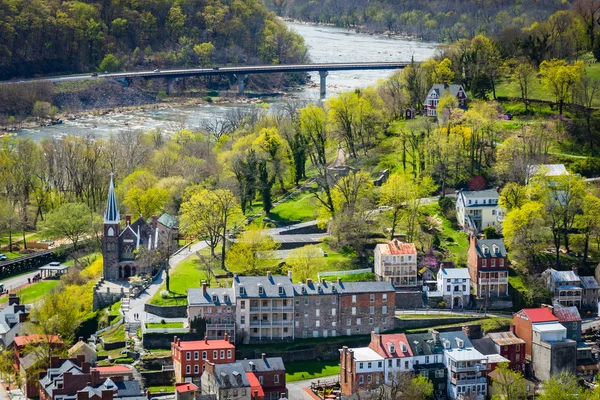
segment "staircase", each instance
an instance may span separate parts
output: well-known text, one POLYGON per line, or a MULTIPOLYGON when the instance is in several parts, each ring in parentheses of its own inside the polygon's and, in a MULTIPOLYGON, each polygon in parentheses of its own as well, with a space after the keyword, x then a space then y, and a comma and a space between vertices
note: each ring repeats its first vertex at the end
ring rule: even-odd
POLYGON ((124 315, 125 314, 130 311, 130 298, 128 297, 123 297, 121 300, 121 311, 124 315))

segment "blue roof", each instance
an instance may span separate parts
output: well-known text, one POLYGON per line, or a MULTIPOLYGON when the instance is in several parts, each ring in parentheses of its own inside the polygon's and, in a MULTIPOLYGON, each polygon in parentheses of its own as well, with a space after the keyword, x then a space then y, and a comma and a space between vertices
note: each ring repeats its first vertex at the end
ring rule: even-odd
POLYGON ((104 223, 119 223, 120 217, 118 210, 116 198, 114 190, 113 174, 111 174, 110 184, 109 189, 106 210, 104 216, 104 223))

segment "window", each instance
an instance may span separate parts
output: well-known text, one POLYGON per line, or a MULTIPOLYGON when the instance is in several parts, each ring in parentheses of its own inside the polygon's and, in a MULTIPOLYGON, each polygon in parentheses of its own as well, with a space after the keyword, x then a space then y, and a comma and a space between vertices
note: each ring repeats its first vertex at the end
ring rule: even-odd
POLYGON ((385 292, 382 296, 382 301, 385 302, 387 301, 387 295, 385 292))
POLYGON ((336 304, 336 296, 332 296, 332 304, 336 304))
POLYGON ((284 288, 281 286, 279 286, 279 294, 282 295, 284 294, 284 288))
POLYGON ((573 322, 573 329, 577 329, 578 325, 577 322, 573 322))
POLYGON ((492 215, 496 215, 496 210, 492 210, 492 215))
POLYGON ((228 350, 227 353, 227 357, 229 360, 232 356, 232 350, 228 350))
POLYGON ((279 374, 275 374, 274 377, 274 383, 277 384, 279 383, 279 374))
POLYGON ((261 376, 257 377, 259 378, 259 382, 262 386, 263 384, 263 376, 261 376))
POLYGON ((304 317, 307 318, 308 318, 308 313, 309 315, 308 311, 305 311, 304 313, 304 317))
POLYGON ((320 297, 317 297, 316 300, 316 305, 320 305, 320 297))
POLYGON ((421 371, 420 372, 420 376, 422 376, 426 378, 430 377, 429 376, 429 371, 427 370, 423 370, 421 371))
POLYGON ((262 285, 259 285, 259 295, 263 295, 264 293, 264 289, 262 285))
POLYGON ((373 325, 374 323, 374 318, 369 318, 369 324, 373 325))
POLYGON ((186 352, 186 360, 189 360, 187 361, 191 360, 191 352, 187 351, 189 352, 186 352))
POLYGON ((351 309, 352 315, 356 315, 356 307, 352 307, 352 311, 351 309))
POLYGON ((443 369, 439 369, 435 371, 435 377, 438 378, 443 378, 444 376, 444 371, 443 369))
POLYGON ((367 363, 367 368, 370 369, 372 368, 372 363, 370 362, 367 363))
POLYGON ((220 359, 225 359, 225 352, 226 351, 222 350, 220 352, 220 359))
POLYGON ((299 322, 297 319, 295 322, 295 327, 298 328, 299 326, 299 322))
POLYGON ((305 298, 304 304, 308 306, 309 304, 309 298, 305 298))
POLYGON ((428 364, 429 362, 430 357, 428 356, 426 356, 425 359, 425 363, 428 364))
POLYGON ((191 374, 191 367, 192 366, 188 365, 186 367, 186 374, 191 374))
POLYGON ((364 376, 362 375, 360 376, 359 377, 359 385, 363 385, 364 383, 364 376))
POLYGON ((363 369, 364 364, 363 363, 359 363, 359 369, 363 369))
POLYGON ((247 394, 247 389, 243 388, 242 391, 242 396, 246 396, 247 394))
POLYGON ((336 321, 332 321, 331 323, 332 327, 336 327, 337 326, 337 322, 336 321))
POLYGON ((357 322, 356 323, 357 325, 361 325, 361 318, 357 318, 357 322))
POLYGON ((520 351, 520 344, 517 344, 516 346, 516 350, 517 352, 520 351))
POLYGON ((515 356, 515 361, 520 361, 520 355, 518 352, 515 356))
POLYGON ((196 365, 194 367, 194 373, 197 374, 199 373, 199 367, 200 366, 196 365))
POLYGON ((375 314, 375 308, 374 306, 370 306, 369 309, 369 313, 371 314, 375 314))
POLYGON ((318 320, 315 321, 315 326, 318 327, 320 327, 320 321, 318 320))
POLYGON ((241 286, 239 288, 239 295, 242 296, 244 295, 244 288, 245 287, 241 286))
POLYGON ((409 361, 405 361, 404 369, 405 367, 405 369, 409 369, 409 361))
POLYGON ((380 361, 378 363, 378 368, 382 368, 383 367, 383 363, 384 362, 380 361))
POLYGON ((375 294, 370 294, 370 302, 374 302, 375 300, 375 294))
POLYGON ((499 267, 502 267, 500 268, 504 267, 504 260, 505 259, 501 258, 499 260, 499 267))
POLYGON ((240 319, 240 324, 244 325, 245 323, 245 317, 243 314, 240 319))
POLYGON ((315 311, 316 313, 316 317, 320 317, 320 309, 316 309, 315 311))
POLYGON ((199 353, 200 352, 196 351, 194 353, 194 360, 198 360, 199 358, 199 353))
POLYGON ((486 268, 487 266, 487 261, 486 259, 482 259, 481 262, 481 264, 482 268, 486 268))
POLYGON ((208 352, 204 351, 202 353, 202 359, 205 360, 207 359, 207 353, 208 352))
POLYGON ((388 310, 388 307, 386 306, 382 306, 382 312, 383 314, 387 314, 388 310))
POLYGON ((356 295, 352 295, 352 303, 356 303, 356 295))
POLYGON ((466 290, 466 285, 462 285, 462 291, 465 292, 466 290))
POLYGON ((387 318, 386 317, 382 317, 382 324, 386 324, 387 322, 387 318))
POLYGON ((388 367, 390 367, 391 369, 392 365, 393 361, 394 360, 390 359, 388 361, 388 367))
POLYGON ((447 292, 450 292, 451 290, 451 286, 449 285, 447 285, 447 292))
POLYGON ((336 316, 336 308, 332 308, 331 310, 331 314, 332 316, 336 316))
POLYGON ((218 351, 214 350, 216 351, 213 351, 213 359, 218 359, 218 351))
POLYGON ((372 383, 372 377, 373 376, 369 375, 367 377, 367 383, 370 384, 372 383))
POLYGON ((351 321, 352 321, 350 317, 348 320, 347 318, 347 326, 351 326, 351 321))
POLYGON ((233 392, 233 397, 237 397, 238 395, 238 391, 237 389, 233 389, 232 394, 233 392))

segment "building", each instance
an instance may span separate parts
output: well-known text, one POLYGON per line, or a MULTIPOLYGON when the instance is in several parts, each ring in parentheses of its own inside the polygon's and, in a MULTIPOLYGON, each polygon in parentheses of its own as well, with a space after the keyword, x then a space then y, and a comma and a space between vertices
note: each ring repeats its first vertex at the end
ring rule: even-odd
POLYGON ((439 296, 443 297, 445 303, 452 309, 458 308, 462 309, 469 303, 470 291, 470 276, 468 268, 444 268, 440 266, 440 269, 437 275, 437 292, 429 292, 430 297, 439 296))
POLYGON ((375 276, 378 281, 389 281, 396 287, 417 287, 417 252, 414 243, 404 243, 396 239, 384 244, 378 244, 374 251, 374 270, 375 276))
POLYGON ((467 95, 462 85, 454 84, 434 84, 430 90, 424 102, 424 115, 432 117, 437 117, 437 107, 441 98, 448 93, 457 99, 459 107, 463 108, 466 107, 467 95))
POLYGON ((31 305, 21 305, 19 297, 15 294, 9 294, 8 302, 8 306, 0 310, 0 346, 5 349, 13 344, 14 338, 21 333, 25 323, 29 317, 29 313, 31 309, 31 305))
POLYGON ((572 306, 581 307, 582 303, 583 290, 580 278, 578 275, 576 266, 570 271, 560 271, 550 268, 543 272, 541 276, 545 279, 547 289, 553 293, 553 303, 558 303, 564 306, 572 306))
POLYGON ((215 364, 209 361, 206 364, 205 373, 202 374, 201 383, 201 391, 203 395, 215 395, 216 400, 254 400, 251 384, 247 376, 243 365, 239 362, 233 362, 225 364, 215 364))
POLYGON ((532 366, 533 372, 537 379, 544 381, 549 379, 554 375, 561 372, 566 372, 575 374, 577 361, 577 342, 567 338, 567 330, 564 326, 557 322, 548 322, 544 323, 536 323, 532 325, 532 366))
POLYGON ((210 340, 207 338, 201 341, 183 341, 175 336, 174 341, 171 345, 173 365, 176 382, 192 382, 196 384, 200 383, 200 378, 205 369, 206 363, 221 364, 230 363, 235 361, 235 347, 230 341, 228 337, 223 340, 210 340))
POLYGON ((498 191, 494 189, 477 191, 467 191, 461 190, 458 194, 456 204, 457 222, 463 229, 472 235, 477 235, 489 226, 501 229, 501 225, 498 219, 498 215, 500 208, 498 204, 499 196, 498 191))
POLYGON ((447 394, 450 399, 459 399, 463 397, 468 397, 482 400, 486 398, 487 390, 487 368, 488 358, 476 349, 466 335, 461 332, 447 332, 445 333, 440 333, 448 375, 448 381, 447 394))
POLYGON ((553 315, 550 309, 546 308, 530 308, 526 309, 523 309, 513 315, 514 334, 524 341, 526 350, 525 351, 526 357, 531 357, 532 353, 532 348, 533 324, 549 322, 558 322, 558 318, 553 315))
POLYGON ((412 355, 411 359, 404 359, 403 364, 403 368, 408 367, 418 374, 428 378, 432 381, 435 398, 446 398, 448 382, 448 372, 445 362, 441 336, 440 333, 434 330, 430 330, 426 333, 407 334, 406 336, 412 355))
POLYGON ((13 341, 13 348, 15 356, 19 385, 27 398, 38 396, 39 389, 38 378, 39 365, 44 361, 44 352, 38 352, 32 351, 33 347, 47 347, 60 351, 64 345, 60 337, 53 335, 32 334, 24 336, 16 336, 13 341))
POLYGON ((505 332, 488 333, 486 336, 494 343, 496 352, 508 360, 510 368, 525 373, 526 344, 525 341, 515 335, 514 331, 514 325, 511 325, 511 331, 505 332))
POLYGON ((368 347, 350 349, 345 346, 341 349, 340 368, 340 383, 342 395, 346 396, 350 396, 359 391, 370 390, 383 384, 385 375, 384 368, 384 358, 374 350, 368 347))
POLYGON ((175 400, 197 400, 200 395, 200 389, 196 384, 190 383, 182 382, 184 383, 175 383, 175 400))
POLYGON ((431 268, 427 267, 422 267, 418 272, 418 279, 422 282, 430 281, 435 279, 435 273, 431 268))
POLYGON ((484 337, 484 338, 472 340, 474 348, 482 354, 486 356, 487 359, 486 364, 486 369, 488 373, 495 370, 498 365, 502 363, 509 363, 508 359, 500 355, 498 351, 494 342, 488 337, 484 337))
POLYGON ((384 364, 384 383, 393 387, 396 383, 398 374, 410 371, 412 362, 413 354, 409 344, 409 340, 405 334, 378 334, 372 331, 370 343, 368 347, 373 350, 385 359, 384 364))
POLYGON ((557 318, 559 323, 563 325, 566 329, 566 338, 573 340, 577 342, 581 342, 582 327, 581 326, 582 320, 578 310, 575 306, 565 307, 558 305, 550 308, 552 312, 557 318))
POLYGON ((294 338, 323 337, 336 337, 342 328, 339 324, 340 310, 339 292, 340 286, 323 280, 315 283, 311 279, 307 279, 306 283, 294 284, 294 338))
POLYGON ((538 165, 528 165, 527 169, 526 182, 527 184, 534 176, 538 175, 548 177, 554 177, 558 176, 569 175, 564 164, 540 164, 538 165))
POLYGON ((83 338, 79 338, 78 342, 73 345, 68 351, 68 356, 71 358, 75 358, 79 356, 84 356, 84 361, 89 363, 93 365, 96 363, 97 358, 97 353, 95 349, 90 345, 83 340, 83 338))
POLYGON ((582 289, 582 308, 589 310, 597 310, 598 303, 600 287, 594 276, 579 276, 581 283, 582 289))
POLYGON ((235 321, 236 317, 235 304, 235 300, 233 288, 210 288, 204 280, 200 289, 188 289, 188 307, 187 311, 189 325, 193 326, 194 320, 198 318, 204 318, 206 325, 206 335, 209 340, 223 339, 226 335, 231 338, 235 343, 235 321))
POLYGON ((479 239, 475 236, 471 236, 467 262, 469 270, 471 282, 475 292, 478 297, 500 297, 508 295, 508 265, 507 252, 502 239, 479 239))
POLYGON ((120 216, 115 194, 113 178, 111 174, 107 205, 104 216, 104 223, 102 244, 103 264, 103 278, 110 281, 126 280, 133 276, 153 276, 157 271, 159 265, 152 265, 138 261, 137 254, 140 250, 155 251, 160 247, 167 246, 166 252, 170 253, 172 249, 168 248, 173 245, 173 238, 178 237, 178 232, 170 217, 163 216, 159 218, 153 217, 152 222, 148 224, 141 215, 133 224, 130 216, 126 215, 125 227, 121 230, 120 221, 120 216), (163 222, 168 223, 170 227, 164 226, 163 222), (166 243, 160 240, 167 238, 166 243))
POLYGON ((287 397, 286 378, 285 366, 282 357, 267 358, 264 352, 260 359, 247 359, 238 361, 243 367, 250 382, 253 387, 252 392, 259 390, 262 394, 265 400, 278 400, 283 397, 287 397), (258 382, 258 387, 254 388, 256 384, 252 385, 254 381, 258 382))

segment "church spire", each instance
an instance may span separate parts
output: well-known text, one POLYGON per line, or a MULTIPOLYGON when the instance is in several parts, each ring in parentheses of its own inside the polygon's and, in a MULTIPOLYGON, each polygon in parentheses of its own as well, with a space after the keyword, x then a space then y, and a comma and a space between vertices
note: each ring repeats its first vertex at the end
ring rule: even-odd
POLYGON ((111 173, 111 176, 109 189, 107 203, 107 207, 104 216, 104 223, 119 223, 120 219, 120 216, 118 211, 116 198, 114 190, 113 173, 111 173))

